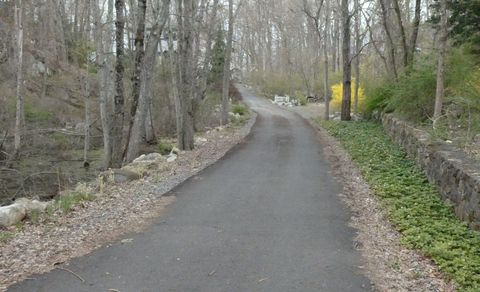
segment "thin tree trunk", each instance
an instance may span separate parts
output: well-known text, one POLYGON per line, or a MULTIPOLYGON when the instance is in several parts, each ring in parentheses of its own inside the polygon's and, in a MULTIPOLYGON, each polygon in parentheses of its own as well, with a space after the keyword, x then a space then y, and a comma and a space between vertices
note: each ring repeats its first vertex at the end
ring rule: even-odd
POLYGON ((16 70, 17 68, 16 77, 16 119, 15 124, 14 147, 14 158, 18 156, 21 147, 24 129, 24 103, 22 90, 23 78, 22 72, 23 68, 23 5, 22 0, 15 3, 14 12, 16 35, 16 70))
POLYGON ((171 87, 169 91, 170 99, 174 101, 175 107, 175 117, 176 129, 177 137, 182 130, 181 128, 182 122, 181 103, 179 94, 178 89, 179 89, 178 84, 179 75, 177 68, 178 68, 177 63, 178 62, 175 57, 174 45, 173 40, 173 33, 170 26, 168 37, 168 50, 169 60, 171 75, 171 87))
POLYGON ((408 66, 409 57, 408 56, 409 52, 407 42, 405 29, 404 24, 402 18, 400 6, 398 0, 393 0, 394 5, 394 9, 398 24, 400 31, 401 40, 403 56, 403 66, 406 67, 408 66))
MULTIPOLYGON (((109 105, 111 102, 110 86, 111 72, 111 65, 106 51, 110 50, 112 46, 112 30, 108 29, 104 31, 100 12, 96 9, 94 10, 95 26, 94 34, 97 57, 96 61, 100 69, 99 75, 99 100, 100 114, 103 136, 103 147, 104 151, 103 156, 104 161, 103 165, 105 169, 111 166, 112 154, 112 145, 110 113, 110 109, 109 105)), ((113 18, 113 0, 108 0, 107 24, 110 28, 113 18)), ((99 0, 94 0, 96 7, 99 7, 99 0)))
POLYGON ((115 24, 116 28, 116 54, 115 77, 114 114, 112 148, 112 161, 111 163, 113 167, 120 167, 122 163, 123 148, 122 145, 124 117, 124 86, 123 82, 124 74, 124 66, 123 62, 124 54, 124 27, 125 23, 124 16, 124 0, 115 0, 116 20, 115 24))
POLYGON ((329 77, 329 71, 328 52, 330 21, 330 2, 331 1, 327 0, 325 8, 325 23, 324 34, 323 47, 324 69, 324 85, 323 83, 324 89, 325 109, 324 118, 325 120, 329 120, 330 116, 330 100, 329 77))
POLYGON ((341 112, 341 121, 347 121, 351 119, 350 106, 351 108, 351 71, 350 48, 350 20, 351 18, 349 13, 348 0, 342 0, 342 4, 341 8, 342 12, 343 31, 342 42, 343 68, 343 94, 341 112))
POLYGON ((195 3, 191 0, 177 0, 177 15, 178 13, 177 21, 179 24, 179 37, 178 41, 179 63, 178 61, 179 68, 178 77, 180 82, 178 82, 179 90, 180 109, 182 118, 181 119, 180 130, 177 134, 178 146, 180 150, 192 150, 194 146, 193 109, 192 102, 194 76, 192 76, 194 71, 193 56, 193 29, 192 22, 194 17, 195 3))
POLYGON ((230 71, 231 55, 233 38, 234 20, 233 4, 233 0, 229 0, 229 11, 228 30, 226 43, 224 65, 223 73, 222 92, 222 109, 221 124, 224 125, 228 124, 229 112, 229 98, 230 76, 230 71))
POLYGON ((384 0, 379 0, 380 6, 381 6, 382 18, 382 24, 384 28, 385 33, 387 37, 387 46, 388 56, 390 63, 390 70, 396 80, 398 78, 398 74, 396 66, 395 53, 395 47, 393 41, 388 23, 388 12, 384 2, 384 0))
POLYGON ((360 84, 360 51, 361 47, 360 26, 360 8, 359 0, 355 0, 355 28, 355 61, 354 65, 355 75, 354 98, 354 114, 357 115, 358 111, 359 90, 360 84))
MULTIPOLYGON (((215 21, 217 17, 218 6, 219 0, 214 0, 212 6, 212 10, 210 19, 208 24, 207 39, 205 47, 205 54, 202 67, 200 71, 199 78, 199 83, 193 104, 194 116, 196 120, 197 114, 199 106, 201 101, 204 97, 207 89, 208 74, 209 66, 211 61, 212 49, 212 44, 213 34, 216 22, 215 21)), ((196 123, 196 121, 193 122, 196 123)))
POLYGON ((415 14, 413 22, 413 26, 411 38, 410 43, 409 64, 413 63, 415 54, 417 41, 418 37, 419 28, 421 16, 421 0, 416 0, 415 9, 415 14))
POLYGON ((447 51, 448 31, 447 0, 440 0, 440 7, 441 17, 440 32, 439 49, 437 71, 437 79, 436 94, 434 111, 433 122, 433 127, 435 128, 438 121, 442 114, 443 101, 444 97, 444 90, 445 68, 445 60, 447 51))
POLYGON ((85 112, 84 139, 84 152, 83 163, 84 167, 88 167, 89 165, 88 153, 90 148, 90 111, 89 88, 88 71, 83 78, 83 91, 85 107, 85 112))

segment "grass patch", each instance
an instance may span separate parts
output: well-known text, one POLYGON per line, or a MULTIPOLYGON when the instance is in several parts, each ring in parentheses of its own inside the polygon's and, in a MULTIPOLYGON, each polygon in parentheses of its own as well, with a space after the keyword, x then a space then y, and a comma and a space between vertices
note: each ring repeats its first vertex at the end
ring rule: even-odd
MULTIPOLYGON (((242 112, 242 114, 239 113, 239 116, 235 117, 236 116, 231 116, 230 119, 230 126, 235 129, 236 128, 240 128, 244 126, 248 121, 250 119, 250 115, 249 111, 247 107, 243 105, 240 105, 243 107, 242 112)), ((235 111, 232 112, 236 113, 235 111)))
POLYGON ((248 108, 244 105, 239 103, 237 104, 233 104, 232 107, 232 111, 234 114, 238 114, 242 116, 247 114, 248 112, 248 108))
POLYGON ((172 150, 174 146, 172 144, 163 142, 159 142, 158 145, 158 150, 161 155, 169 155, 172 150))
POLYGON ((0 244, 4 244, 8 242, 14 238, 14 233, 9 231, 0 231, 0 244))
POLYGON ((60 196, 54 203, 48 206, 46 211, 47 215, 52 215, 58 210, 65 214, 70 212, 78 205, 82 202, 88 201, 92 201, 95 199, 95 195, 85 192, 75 192, 70 194, 60 196))
POLYGON ((403 150, 392 142, 385 132, 380 124, 369 122, 336 122, 316 121, 341 142, 359 168, 363 176, 375 193, 381 200, 387 211, 389 218, 403 235, 401 242, 411 248, 417 249, 433 259, 443 272, 456 282, 460 291, 480 291, 480 234, 468 228, 467 224, 456 218, 451 207, 445 204, 441 199, 436 187, 428 182, 423 172, 410 161, 403 150))

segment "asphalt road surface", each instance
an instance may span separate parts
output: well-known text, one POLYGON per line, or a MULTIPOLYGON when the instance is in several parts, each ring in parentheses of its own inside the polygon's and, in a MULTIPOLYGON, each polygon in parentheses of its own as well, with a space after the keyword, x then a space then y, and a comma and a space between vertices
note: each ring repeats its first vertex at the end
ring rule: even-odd
POLYGON ((241 87, 244 98, 259 115, 249 137, 218 162, 170 192, 178 198, 153 225, 141 233, 128 236, 134 241, 125 244, 117 243, 97 250, 86 256, 72 260, 67 268, 84 278, 85 282, 80 281, 74 274, 58 269, 10 287, 10 291, 181 291, 273 291, 370 291, 370 283, 359 267, 362 263, 361 255, 353 247, 354 230, 348 227, 349 212, 338 197, 341 187, 331 175, 329 165, 322 155, 322 145, 312 128, 298 116, 253 95, 241 87))

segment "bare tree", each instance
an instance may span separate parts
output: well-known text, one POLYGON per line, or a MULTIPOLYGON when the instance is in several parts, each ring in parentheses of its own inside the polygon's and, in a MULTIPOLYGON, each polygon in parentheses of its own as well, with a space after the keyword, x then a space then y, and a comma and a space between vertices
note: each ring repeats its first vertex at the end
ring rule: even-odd
POLYGON ((415 3, 415 16, 414 16, 412 32, 410 42, 410 46, 409 61, 410 65, 414 60, 414 57, 417 45, 417 41, 418 37, 420 23, 421 17, 421 9, 422 1, 420 0, 416 0, 415 3))
POLYGON ((230 75, 230 68, 232 49, 233 36, 234 22, 234 15, 233 0, 229 0, 228 3, 229 8, 228 9, 229 13, 228 22, 228 30, 226 43, 225 54, 223 75, 222 90, 222 107, 221 124, 224 125, 228 124, 229 104, 229 97, 230 75))
POLYGON ((124 13, 125 5, 124 0, 115 0, 116 20, 115 24, 116 28, 116 54, 115 77, 114 115, 112 134, 112 157, 111 166, 116 167, 121 166, 123 153, 123 135, 124 113, 124 106, 125 102, 124 97, 124 86, 123 82, 125 69, 123 60, 124 56, 124 30, 125 22, 124 13))
POLYGON ((381 6, 382 23, 387 40, 387 48, 388 54, 387 54, 390 67, 391 73, 396 80, 398 78, 398 74, 396 62, 396 58, 395 47, 392 36, 391 29, 389 25, 388 10, 384 0, 379 0, 380 8, 381 6))
POLYGON ((23 4, 21 0, 15 2, 14 12, 16 35, 15 33, 16 46, 15 50, 16 76, 16 117, 15 126, 14 149, 14 153, 13 157, 16 157, 19 153, 22 141, 23 134, 24 130, 24 103, 22 90, 23 86, 23 77, 22 73, 23 67, 23 4))
POLYGON ((360 87, 360 67, 361 39, 360 31, 361 21, 361 16, 360 18, 361 10, 359 0, 354 0, 354 7, 355 23, 354 27, 355 33, 355 54, 354 63, 355 77, 354 104, 353 111, 355 115, 358 113, 359 87, 360 87))
POLYGON ((127 151, 126 156, 126 161, 129 162, 136 158, 139 153, 139 148, 142 138, 142 128, 145 124, 147 116, 150 99, 150 91, 153 72, 157 57, 158 45, 167 19, 170 6, 170 0, 162 0, 162 4, 161 11, 155 21, 151 29, 151 33, 148 37, 145 52, 145 56, 141 61, 141 70, 139 78, 140 88, 138 88, 138 106, 136 106, 135 111, 132 118, 133 122, 131 126, 127 151))
POLYGON ((349 12, 349 7, 348 0, 342 0, 341 13, 342 11, 342 44, 343 66, 343 94, 341 112, 341 121, 347 121, 351 119, 351 72, 350 39, 350 30, 351 16, 349 12))
POLYGON ((84 155, 83 159, 84 167, 89 167, 89 162, 88 153, 90 149, 90 129, 91 125, 90 110, 90 89, 88 71, 82 77, 82 85, 84 101, 84 111, 85 115, 84 124, 84 155))
POLYGON ((444 86, 445 78, 445 60, 447 51, 448 31, 448 27, 447 0, 440 0, 440 12, 441 16, 440 25, 439 29, 440 29, 439 51, 438 53, 437 76, 437 82, 436 91, 434 112, 433 121, 433 127, 435 128, 438 121, 442 114, 443 101, 444 97, 445 85, 444 86))
POLYGON ((184 150, 192 150, 194 147, 194 126, 193 128, 194 117, 192 100, 193 94, 193 74, 195 65, 193 61, 193 27, 192 23, 194 18, 196 6, 194 0, 176 0, 177 4, 178 42, 178 72, 176 75, 178 79, 177 83, 179 96, 179 116, 177 116, 177 141, 179 149, 184 150))
POLYGON ((138 0, 137 13, 137 27, 135 39, 135 53, 134 70, 132 78, 133 87, 132 90, 132 101, 130 111, 130 118, 126 140, 126 145, 123 157, 127 157, 127 161, 132 161, 135 157, 130 156, 136 155, 138 146, 138 144, 130 145, 130 138, 132 135, 132 131, 137 111, 142 83, 142 69, 144 64, 145 50, 144 46, 145 34, 145 25, 147 4, 147 0, 138 0))

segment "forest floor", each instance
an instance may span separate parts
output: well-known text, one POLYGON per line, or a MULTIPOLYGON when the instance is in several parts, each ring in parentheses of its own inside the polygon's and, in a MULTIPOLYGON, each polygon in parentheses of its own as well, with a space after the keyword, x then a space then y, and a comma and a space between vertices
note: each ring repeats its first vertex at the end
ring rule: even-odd
POLYGON ((312 118, 322 116, 324 107, 322 104, 310 104, 303 107, 295 107, 291 109, 305 118, 317 129, 319 137, 325 145, 324 154, 331 164, 336 178, 343 186, 342 199, 353 213, 349 224, 358 231, 355 241, 356 248, 360 250, 365 260, 365 270, 367 275, 375 285, 377 291, 455 291, 455 285, 446 279, 437 266, 428 258, 418 251, 406 248, 401 242, 401 235, 387 218, 386 212, 380 201, 374 194, 367 182, 363 179, 357 167, 341 144, 319 125, 313 122, 312 118))
POLYGON ((163 161, 150 167, 146 176, 142 179, 125 184, 108 186, 102 191, 86 186, 88 190, 94 192, 92 200, 81 201, 66 213, 58 210, 52 214, 42 215, 34 220, 28 220, 17 226, 0 231, 0 291, 20 280, 25 280, 30 275, 56 269, 69 270, 60 266, 69 259, 84 255, 128 233, 141 231, 170 204, 175 200, 174 196, 161 197, 165 193, 224 156, 231 148, 241 142, 248 134, 256 119, 256 114, 252 113, 250 119, 243 125, 216 128, 197 136, 195 150, 187 152, 181 151, 176 161, 172 162, 163 161))

